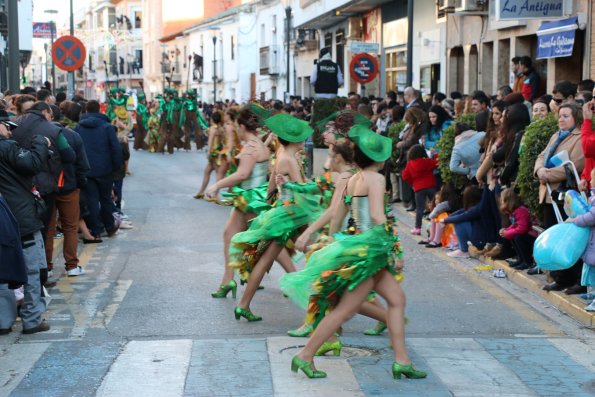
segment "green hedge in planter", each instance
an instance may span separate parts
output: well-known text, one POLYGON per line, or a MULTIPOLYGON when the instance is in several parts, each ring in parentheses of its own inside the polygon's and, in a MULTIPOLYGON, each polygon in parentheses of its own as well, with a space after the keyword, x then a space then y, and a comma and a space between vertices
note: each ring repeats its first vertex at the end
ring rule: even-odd
POLYGON ((535 120, 526 128, 522 142, 519 169, 515 186, 519 189, 521 197, 524 203, 534 215, 541 217, 541 212, 539 209, 539 182, 533 173, 536 159, 539 155, 546 147, 551 137, 558 129, 558 122, 554 114, 550 113, 547 117, 541 120, 535 120))
POLYGON ((321 148, 325 147, 323 143, 322 131, 315 127, 315 125, 318 121, 322 120, 335 112, 345 108, 345 107, 349 99, 342 97, 329 99, 323 98, 318 98, 314 100, 312 117, 311 118, 311 124, 315 129, 313 137, 315 147, 321 148))
POLYGON ((405 120, 402 120, 396 123, 392 123, 389 127, 388 132, 388 136, 392 141, 392 147, 391 160, 393 164, 396 164, 400 154, 400 150, 397 148, 397 144, 399 141, 399 135, 406 125, 407 124, 405 120))
POLYGON ((461 189, 467 184, 469 180, 466 176, 452 173, 450 169, 450 162, 455 140, 455 124, 461 122, 466 124, 475 129, 475 114, 462 114, 459 118, 455 119, 451 125, 443 131, 441 139, 437 142, 437 146, 439 155, 439 161, 438 165, 443 183, 452 183, 456 188, 461 189))

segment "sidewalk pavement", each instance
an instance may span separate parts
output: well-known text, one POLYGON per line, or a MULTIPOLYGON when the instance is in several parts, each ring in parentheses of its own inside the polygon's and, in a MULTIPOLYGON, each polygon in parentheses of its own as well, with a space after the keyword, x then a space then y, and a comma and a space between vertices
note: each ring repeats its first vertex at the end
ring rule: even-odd
MULTIPOLYGON (((590 327, 595 327, 595 313, 588 312, 583 308, 590 303, 581 299, 576 295, 568 295, 561 291, 545 291, 541 288, 547 283, 547 275, 545 274, 531 276, 524 271, 511 268, 509 264, 504 260, 494 260, 485 256, 481 256, 477 259, 481 262, 492 266, 494 270, 498 269, 502 269, 510 280, 517 285, 539 296, 560 311, 566 314, 585 326, 590 327)), ((393 205, 393 209, 399 214, 399 220, 408 219, 414 220, 415 216, 414 213, 405 211, 396 205, 393 205)))

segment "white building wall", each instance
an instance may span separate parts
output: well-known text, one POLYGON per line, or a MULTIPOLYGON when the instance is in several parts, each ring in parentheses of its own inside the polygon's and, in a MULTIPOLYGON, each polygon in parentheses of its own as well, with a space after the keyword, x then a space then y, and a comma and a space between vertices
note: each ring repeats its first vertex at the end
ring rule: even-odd
POLYGON ((413 48, 413 68, 412 85, 416 88, 420 88, 421 78, 420 72, 422 67, 437 63, 441 64, 440 73, 441 71, 439 91, 445 92, 446 86, 446 21, 438 23, 436 19, 436 0, 415 0, 414 5, 413 48))
MULTIPOLYGON (((257 39, 258 45, 256 49, 255 57, 258 61, 257 68, 257 79, 256 93, 258 97, 264 93, 265 99, 276 99, 283 100, 285 91, 287 90, 286 64, 285 23, 285 11, 284 6, 279 2, 268 6, 258 6, 256 12, 256 21, 257 39), (270 55, 269 74, 260 74, 260 49, 268 46, 270 55)), ((292 54, 290 57, 290 86, 293 78, 292 71, 292 54)), ((292 92, 293 88, 292 86, 288 92, 292 92)))

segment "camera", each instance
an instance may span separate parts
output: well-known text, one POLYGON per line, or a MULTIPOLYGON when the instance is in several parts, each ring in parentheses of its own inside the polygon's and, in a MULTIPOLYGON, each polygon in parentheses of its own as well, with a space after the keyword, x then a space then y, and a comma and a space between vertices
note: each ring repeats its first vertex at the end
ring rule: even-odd
POLYGON ((0 120, 0 124, 4 125, 8 130, 12 131, 18 127, 19 125, 16 123, 9 120, 0 120))

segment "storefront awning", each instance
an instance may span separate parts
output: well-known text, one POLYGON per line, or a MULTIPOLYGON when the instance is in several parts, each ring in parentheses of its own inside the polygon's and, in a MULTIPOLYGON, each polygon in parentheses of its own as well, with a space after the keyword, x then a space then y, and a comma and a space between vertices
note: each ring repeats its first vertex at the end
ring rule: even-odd
POLYGON ((575 39, 575 32, 578 27, 578 17, 575 16, 567 19, 549 22, 543 22, 536 33, 538 37, 538 42, 537 59, 541 59, 563 57, 572 56, 575 39))

